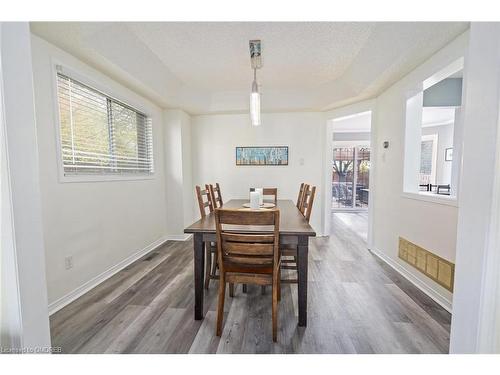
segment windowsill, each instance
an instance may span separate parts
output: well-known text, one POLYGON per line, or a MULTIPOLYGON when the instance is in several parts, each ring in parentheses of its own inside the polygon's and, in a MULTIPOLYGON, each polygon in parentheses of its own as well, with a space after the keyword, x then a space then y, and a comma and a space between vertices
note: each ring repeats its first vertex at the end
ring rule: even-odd
POLYGON ((125 181, 147 180, 151 180, 155 178, 155 174, 150 174, 146 175, 66 175, 60 176, 59 181, 61 183, 74 183, 97 182, 125 181))
POLYGON ((434 193, 422 192, 403 192, 402 195, 403 198, 418 200, 427 202, 432 203, 451 206, 458 207, 458 202, 456 197, 454 196, 439 195, 434 193))

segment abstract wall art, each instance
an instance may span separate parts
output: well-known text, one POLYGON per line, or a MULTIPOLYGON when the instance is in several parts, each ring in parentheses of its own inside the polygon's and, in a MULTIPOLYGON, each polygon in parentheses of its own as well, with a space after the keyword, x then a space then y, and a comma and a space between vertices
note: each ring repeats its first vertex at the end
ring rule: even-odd
POLYGON ((279 166, 288 165, 288 146, 256 146, 254 147, 236 147, 236 166, 279 166))

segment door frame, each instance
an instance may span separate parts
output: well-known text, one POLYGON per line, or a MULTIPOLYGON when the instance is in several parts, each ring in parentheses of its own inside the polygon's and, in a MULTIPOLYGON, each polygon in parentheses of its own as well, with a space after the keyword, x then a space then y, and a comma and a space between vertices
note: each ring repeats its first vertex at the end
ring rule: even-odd
POLYGON ((376 172, 377 156, 376 123, 376 100, 374 99, 357 103, 329 111, 325 113, 325 133, 324 153, 322 190, 323 204, 323 221, 323 233, 328 236, 330 232, 332 208, 332 199, 331 184, 333 172, 331 166, 331 162, 333 158, 333 147, 334 119, 371 111, 370 145, 371 152, 370 157, 371 162, 370 167, 370 194, 368 208, 368 225, 367 248, 370 249, 373 247, 374 207, 374 198, 376 195, 376 172))

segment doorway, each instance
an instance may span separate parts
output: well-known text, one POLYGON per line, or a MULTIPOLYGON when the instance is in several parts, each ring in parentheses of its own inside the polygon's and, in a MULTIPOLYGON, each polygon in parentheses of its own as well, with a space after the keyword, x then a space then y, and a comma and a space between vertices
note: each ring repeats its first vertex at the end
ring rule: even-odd
POLYGON ((329 230, 332 234, 340 225, 350 231, 353 235, 358 237, 369 247, 370 239, 369 230, 371 199, 370 183, 372 170, 371 129, 372 110, 363 111, 333 118, 330 122, 329 169, 326 173, 330 176, 326 189, 329 195, 327 200, 329 204, 327 208, 330 221, 329 230))
POLYGON ((335 146, 334 142, 332 170, 332 211, 367 211, 369 203, 370 154, 370 145, 335 146))

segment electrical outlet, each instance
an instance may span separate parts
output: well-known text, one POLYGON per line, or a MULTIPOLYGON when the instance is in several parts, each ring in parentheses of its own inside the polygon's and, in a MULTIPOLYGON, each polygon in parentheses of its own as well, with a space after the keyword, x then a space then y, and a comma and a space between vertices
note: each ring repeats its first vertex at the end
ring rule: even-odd
POLYGON ((72 268, 73 268, 73 256, 71 255, 66 257, 65 258, 65 269, 68 270, 72 268))

